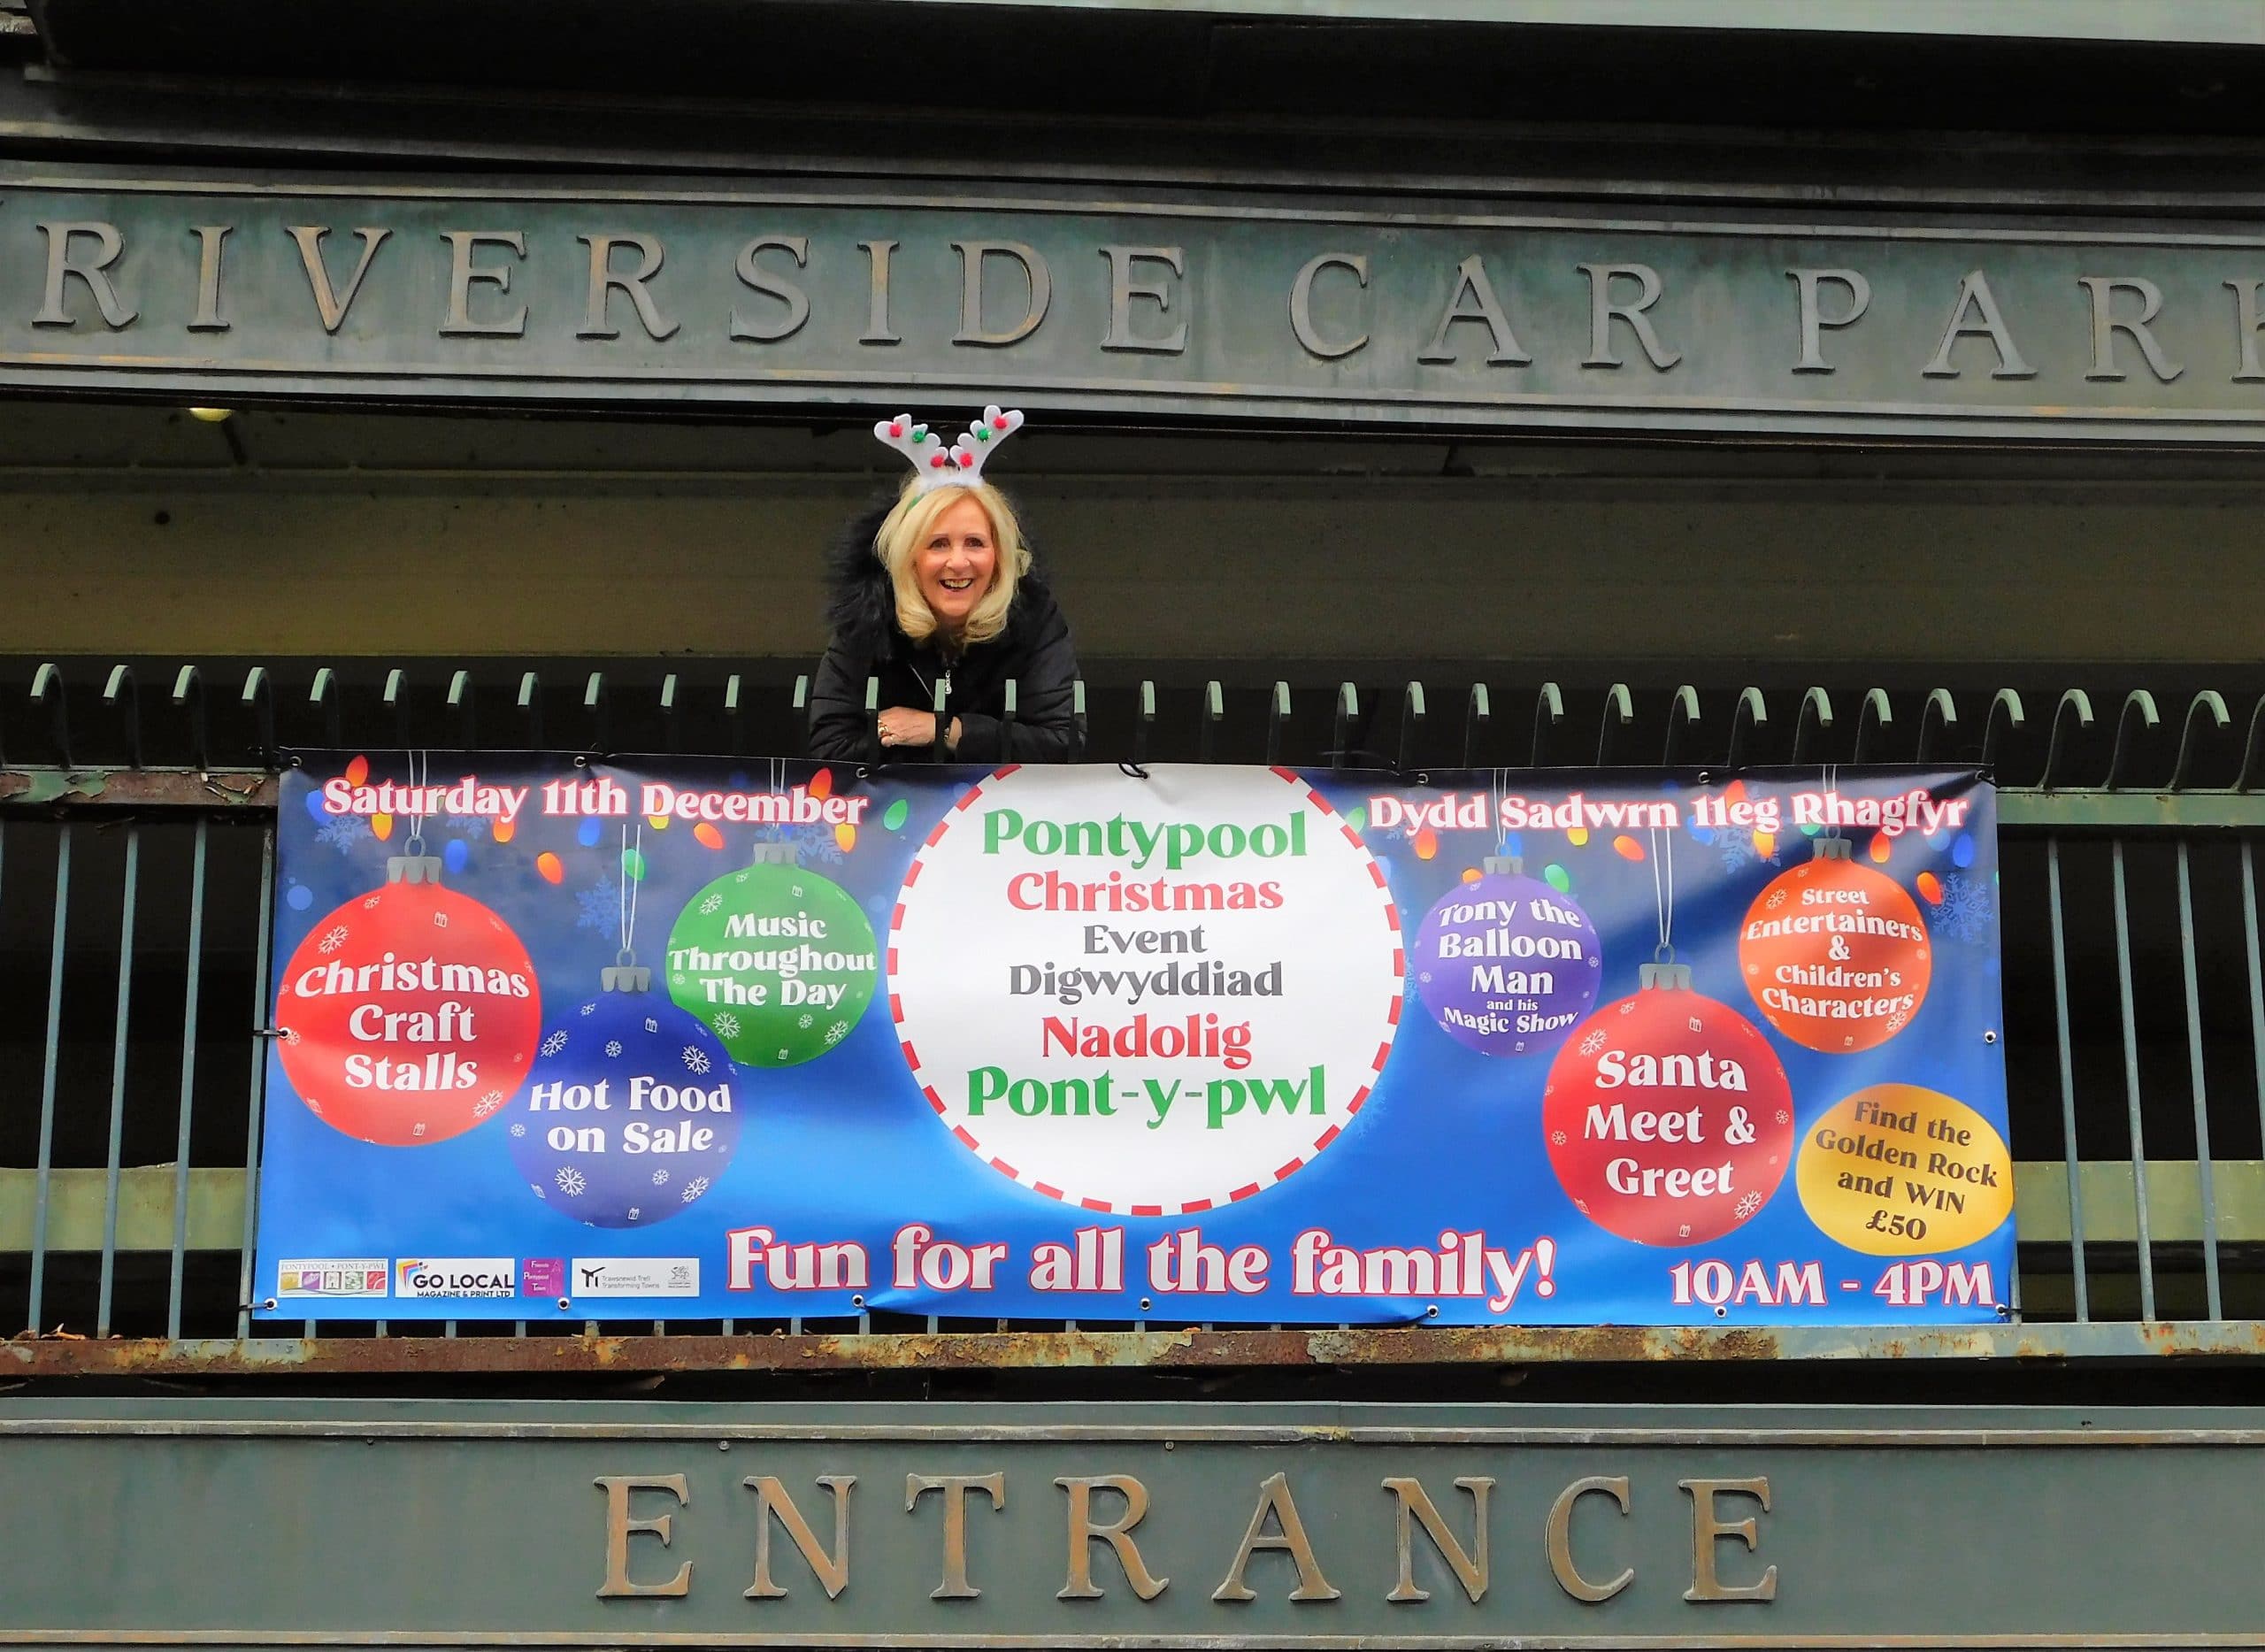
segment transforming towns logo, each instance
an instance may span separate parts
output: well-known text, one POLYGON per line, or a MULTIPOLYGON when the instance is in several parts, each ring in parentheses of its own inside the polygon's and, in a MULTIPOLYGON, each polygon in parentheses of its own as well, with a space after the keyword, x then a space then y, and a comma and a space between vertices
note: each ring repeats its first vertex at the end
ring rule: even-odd
POLYGON ((696 1257, 574 1257, 571 1264, 568 1295, 576 1297, 691 1297, 699 1295, 699 1263, 696 1257))

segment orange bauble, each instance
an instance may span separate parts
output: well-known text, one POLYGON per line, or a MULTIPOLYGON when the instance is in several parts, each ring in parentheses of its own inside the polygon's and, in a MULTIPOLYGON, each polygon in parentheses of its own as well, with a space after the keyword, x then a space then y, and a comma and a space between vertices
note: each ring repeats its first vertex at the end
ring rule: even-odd
POLYGON ((1739 952, 1743 978, 1762 1015, 1782 1033, 1807 1048, 1833 1055, 1874 1049, 1903 1029, 1919 1013, 1931 975, 1931 945, 1923 919, 1909 894, 1888 875, 1850 858, 1846 839, 1817 839, 1816 857, 1780 873, 1756 896, 1741 926, 1739 952))

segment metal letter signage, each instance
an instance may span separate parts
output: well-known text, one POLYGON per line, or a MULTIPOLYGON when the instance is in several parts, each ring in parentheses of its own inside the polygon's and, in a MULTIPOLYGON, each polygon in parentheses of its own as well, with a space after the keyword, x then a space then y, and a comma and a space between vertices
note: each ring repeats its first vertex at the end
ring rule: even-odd
MULTIPOLYGON (((441 759, 312 757, 283 781, 273 1018, 255 1298, 276 1318, 776 1319, 883 1310, 964 1318, 1217 1323, 1819 1325, 1995 1322, 2012 1301, 2013 1222, 1999 998, 1992 793, 1971 773, 1845 768, 1685 774, 1486 771, 1426 776, 1192 765, 877 769, 695 760, 441 759)), ((957 1482, 939 1482, 950 1588, 967 1588, 992 1524, 957 1482)), ((1305 1552, 1288 1487, 1264 1500, 1227 1588, 1278 1542, 1305 1552)), ((1328 1588, 1306 1556, 1301 1587, 1328 1588)))
POLYGON ((1372 1648, 1470 1652, 1506 1646, 1783 1648, 2261 1645, 2265 1595, 2251 1519, 2265 1440, 2254 1410, 1862 1407, 1079 1403, 86 1400, 13 1399, 0 1414, 0 1646, 496 1648, 701 1647, 1372 1648))
POLYGON ((129 178, 17 163, 0 168, 0 385, 174 390, 185 400, 252 393, 472 401, 868 403, 991 395, 1027 406, 1239 418, 1731 431, 2254 441, 2265 428, 2257 297, 2265 241, 2253 226, 2124 219, 2098 227, 1948 214, 1923 226, 1807 212, 1797 221, 1695 204, 1655 217, 1423 205, 1354 209, 1307 196, 1222 192, 1155 202, 789 187, 318 181, 129 178))

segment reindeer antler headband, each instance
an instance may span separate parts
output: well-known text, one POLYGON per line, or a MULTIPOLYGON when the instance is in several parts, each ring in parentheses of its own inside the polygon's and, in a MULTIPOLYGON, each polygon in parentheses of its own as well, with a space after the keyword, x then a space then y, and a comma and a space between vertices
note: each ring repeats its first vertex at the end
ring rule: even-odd
POLYGON ((995 404, 986 407, 981 419, 958 436, 949 448, 926 425, 914 423, 910 414, 902 413, 873 426, 875 437, 906 457, 915 468, 919 493, 948 485, 971 485, 981 481, 983 465, 999 443, 1022 427, 1025 417, 1019 410, 1003 411, 995 404))

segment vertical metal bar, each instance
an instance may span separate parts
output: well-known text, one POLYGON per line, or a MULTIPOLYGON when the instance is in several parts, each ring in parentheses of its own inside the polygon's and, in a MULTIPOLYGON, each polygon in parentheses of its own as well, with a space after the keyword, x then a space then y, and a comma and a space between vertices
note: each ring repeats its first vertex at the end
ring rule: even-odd
POLYGON ((114 1295, 118 1212, 121 1178, 122 1144, 138 884, 140 824, 129 822, 126 832, 112 1075, 105 1168, 104 1223, 100 1263, 96 1335, 109 1336, 114 1295))
POLYGON ((2180 932, 2185 990, 2191 1079, 2200 1201, 2207 1318, 2214 1322, 2223 1318, 2214 1165, 2210 1145, 2188 844, 2182 838, 2177 848, 2180 932))
POLYGON ((30 1267, 27 1329, 38 1332, 43 1306, 44 1269, 50 1207, 54 1112, 57 1087, 73 829, 67 825, 60 829, 56 872, 48 1010, 38 1144, 33 1242, 30 1267))
POLYGON ((2078 1151, 2068 991, 2059 839, 2056 835, 2047 839, 2051 934, 2062 1122, 2071 1239, 2071 1264, 2076 1321, 2089 1323, 2088 1285, 2085 1256, 2086 1233, 2078 1151))
POLYGON ((2242 846, 2243 905, 2250 1004, 2253 1070, 2261 1128, 2265 1131, 2265 970, 2261 970, 2256 881, 2253 843, 2246 838, 2242 846))
MULTIPOLYGON (((255 1043, 248 1087, 243 1226, 241 1246, 236 1335, 241 1340, 250 1336, 258 1208, 258 1176, 268 1047, 265 1040, 255 1043)), ((272 824, 263 830, 254 978, 253 1025, 266 1026, 269 1010, 270 929, 276 831, 272 824)))
POLYGON ((2142 1319, 2154 1322, 2156 1317, 2147 1182, 2140 1099, 2123 841, 2118 836, 2112 843, 2113 894, 2131 1164, 2134 1179, 2135 1214, 2142 1319))

